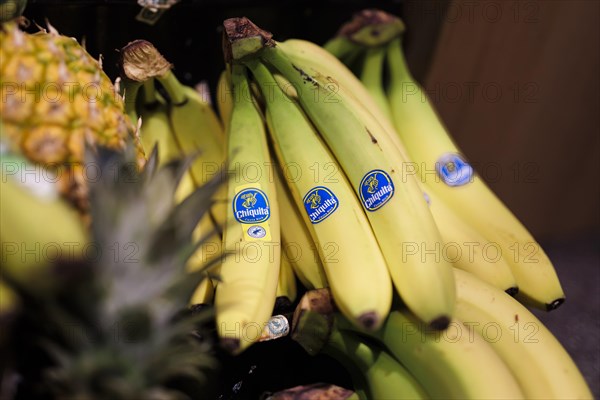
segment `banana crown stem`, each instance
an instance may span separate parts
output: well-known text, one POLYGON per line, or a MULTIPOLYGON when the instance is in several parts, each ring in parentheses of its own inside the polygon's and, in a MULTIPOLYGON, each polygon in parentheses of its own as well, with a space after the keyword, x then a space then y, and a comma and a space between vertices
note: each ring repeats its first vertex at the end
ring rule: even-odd
POLYGON ((173 72, 169 70, 164 76, 158 77, 159 82, 160 82, 166 91, 170 98, 171 102, 175 105, 182 105, 187 101, 187 97, 184 90, 184 86, 179 82, 173 72))
POLYGON ((393 85, 399 84, 403 82, 414 82, 414 79, 411 74, 406 60, 402 50, 402 40, 400 36, 390 41, 387 47, 387 55, 390 73, 391 83, 393 85))

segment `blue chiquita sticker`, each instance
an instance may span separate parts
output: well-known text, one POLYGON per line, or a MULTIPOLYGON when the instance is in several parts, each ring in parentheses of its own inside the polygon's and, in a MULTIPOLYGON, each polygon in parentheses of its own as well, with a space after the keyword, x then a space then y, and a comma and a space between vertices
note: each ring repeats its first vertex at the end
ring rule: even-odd
POLYGON ((233 201, 233 209, 235 218, 239 223, 253 224, 260 223, 268 220, 270 216, 270 208, 267 196, 264 192, 256 188, 246 188, 237 193, 233 201))
POLYGON ((312 189, 304 196, 303 201, 306 211, 312 224, 317 224, 325 219, 335 212, 339 205, 339 201, 332 191, 325 187, 319 186, 312 189))
POLYGON ((380 208, 390 200, 394 194, 395 189, 390 176, 384 170, 374 170, 367 173, 360 182, 360 195, 362 203, 366 210, 370 211, 374 211, 380 208))
POLYGON ((436 163, 436 171, 438 175, 446 185, 453 187, 464 185, 472 181, 474 171, 470 164, 460 155, 455 153, 448 153, 441 156, 436 163))

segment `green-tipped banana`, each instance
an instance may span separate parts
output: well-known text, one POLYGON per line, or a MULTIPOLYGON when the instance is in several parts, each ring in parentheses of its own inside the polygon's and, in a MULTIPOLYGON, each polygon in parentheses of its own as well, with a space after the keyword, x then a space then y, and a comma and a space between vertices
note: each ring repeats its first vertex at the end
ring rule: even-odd
POLYGON ((446 130, 429 101, 425 93, 411 75, 401 48, 401 38, 397 37, 388 44, 388 61, 391 78, 388 94, 396 129, 418 169, 421 179, 430 190, 435 192, 456 212, 490 241, 496 243, 510 266, 520 291, 519 294, 533 303, 550 310, 560 305, 564 300, 564 294, 557 276, 551 262, 540 246, 526 229, 486 185, 464 158, 446 130))
POLYGON ((358 336, 348 331, 341 331, 334 328, 330 333, 327 343, 322 351, 331 355, 343 364, 357 381, 359 386, 363 383, 366 392, 369 399, 425 399, 429 397, 411 374, 400 363, 384 350, 373 343, 368 344, 358 336))
POLYGON ((288 172, 287 183, 297 206, 302 209, 303 218, 316 244, 330 286, 337 304, 344 314, 357 325, 376 330, 387 314, 391 305, 392 287, 384 258, 358 201, 335 160, 327 150, 299 106, 290 100, 279 86, 265 65, 253 59, 247 63, 259 84, 266 102, 266 115, 270 133, 275 143, 274 147, 283 168, 288 172), (292 177, 290 168, 297 168, 297 175, 292 177))
POLYGON ((345 37, 338 35, 328 41, 323 47, 327 51, 335 56, 340 59, 344 58, 356 53, 357 46, 345 37))
POLYGON ((327 289, 307 291, 300 300, 294 314, 292 338, 304 348, 311 355, 326 353, 339 361, 351 375, 355 390, 365 393, 360 398, 369 399, 418 399, 427 398, 424 391, 403 366, 374 341, 365 340, 352 332, 339 330, 335 323, 334 312, 334 305, 327 289))
POLYGON ((233 106, 230 68, 226 68, 220 75, 217 87, 217 92, 215 97, 220 118, 222 124, 225 132, 227 132, 233 106))
POLYGON ((443 332, 432 332, 407 312, 393 310, 380 331, 375 335, 417 380, 431 398, 456 399, 514 399, 523 398, 523 394, 512 372, 489 344, 477 334, 470 334, 465 322, 454 319, 447 330, 443 332))
POLYGON ((385 258, 394 283, 404 301, 414 313, 427 323, 439 329, 445 328, 450 321, 454 304, 454 284, 450 263, 427 255, 440 241, 439 233, 414 176, 404 174, 405 161, 379 124, 370 124, 356 107, 356 103, 338 94, 335 79, 292 62, 278 46, 271 44, 260 53, 260 57, 269 63, 291 82, 298 92, 299 102, 334 154, 361 200, 385 258), (406 246, 418 246, 418 255, 406 255, 406 246))
POLYGON ((570 356, 548 329, 525 307, 512 297, 478 279, 469 273, 459 270, 455 270, 457 289, 456 317, 469 324, 469 328, 486 339, 514 374, 527 399, 591 399, 593 396, 583 377, 570 356))
POLYGON ((241 96, 250 90, 244 66, 234 64, 232 76, 234 92, 239 100, 234 103, 228 133, 228 165, 230 176, 228 183, 227 220, 224 235, 224 247, 225 257, 221 266, 221 280, 217 287, 215 298, 217 328, 223 345, 231 352, 239 352, 258 339, 272 312, 279 273, 280 259, 280 233, 278 205, 274 185, 269 172, 270 161, 263 122, 260 114, 251 100, 241 96))
POLYGON ((383 82, 384 78, 384 70, 386 50, 386 46, 377 46, 379 47, 366 48, 362 68, 360 76, 360 80, 376 102, 378 106, 387 119, 391 120, 391 112, 385 91, 383 82))

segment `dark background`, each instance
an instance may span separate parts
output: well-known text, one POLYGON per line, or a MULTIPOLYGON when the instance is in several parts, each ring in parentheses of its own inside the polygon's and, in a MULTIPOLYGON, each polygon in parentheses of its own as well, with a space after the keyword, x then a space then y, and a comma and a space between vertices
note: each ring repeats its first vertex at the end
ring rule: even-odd
MULTIPOLYGON (((139 38, 150 40, 175 66, 176 76, 189 85, 206 78, 214 91, 217 78, 223 67, 220 23, 227 17, 246 16, 281 40, 296 37, 323 43, 356 11, 366 7, 382 8, 403 17, 407 25, 405 44, 408 60, 417 79, 425 86, 453 136, 487 182, 542 243, 555 263, 567 295, 567 303, 553 313, 536 313, 559 338, 573 356, 590 383, 596 398, 600 398, 600 325, 599 321, 600 295, 599 229, 600 225, 600 121, 600 61, 600 1, 416 1, 183 1, 164 14, 156 25, 150 27, 134 19, 140 8, 134 0, 108 1, 68 1, 30 0, 24 16, 41 25, 48 19, 61 33, 85 40, 88 51, 94 56, 103 55, 105 69, 111 78, 117 77, 117 50, 130 41, 139 38)), ((255 398, 260 391, 323 380, 344 384, 349 380, 339 365, 324 357, 311 359, 291 343, 285 341, 256 346, 241 358, 229 363, 224 391, 241 380, 242 384, 235 398, 255 398), (247 374, 252 365, 257 365, 252 374, 247 374)))

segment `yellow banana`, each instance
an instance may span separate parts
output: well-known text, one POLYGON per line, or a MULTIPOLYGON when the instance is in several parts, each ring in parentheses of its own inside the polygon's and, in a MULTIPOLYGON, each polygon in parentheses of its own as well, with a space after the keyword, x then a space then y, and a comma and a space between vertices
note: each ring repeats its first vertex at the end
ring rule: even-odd
POLYGON ((512 295, 518 294, 518 287, 507 261, 498 251, 496 244, 488 241, 476 230, 446 205, 442 199, 433 191, 428 191, 427 195, 430 200, 430 209, 444 241, 439 245, 439 256, 445 258, 458 268, 473 273, 481 279, 512 295))
POLYGON ((88 233, 77 211, 71 207, 60 198, 53 182, 56 178, 50 177, 50 171, 38 169, 40 174, 31 179, 32 166, 27 167, 29 178, 22 172, 26 161, 19 157, 13 158, 8 154, 2 154, 2 179, 0 183, 0 239, 2 272, 27 289, 41 293, 56 289, 57 279, 51 265, 57 262, 77 262, 82 261, 96 250, 89 241, 88 233))
MULTIPOLYGON (((17 294, 12 287, 7 284, 4 280, 0 279, 0 320, 4 321, 8 317, 15 313, 19 309, 20 305, 20 300, 17 294)), ((0 343, 1 344, 3 340, 0 339, 0 343)), ((0 334, 1 339, 2 334, 0 334)))
POLYGON ((278 279, 280 262, 280 237, 279 212, 274 184, 269 171, 270 164, 265 131, 261 116, 251 100, 242 96, 250 91, 245 69, 242 65, 234 65, 232 76, 234 92, 238 101, 234 102, 228 133, 228 166, 229 170, 227 220, 224 233, 224 247, 225 257, 221 266, 221 281, 218 285, 215 296, 217 327, 223 346, 231 352, 238 353, 258 339, 272 312, 278 279))
POLYGON ((447 331, 432 333, 405 311, 393 311, 377 336, 388 348, 391 352, 415 377, 432 398, 455 399, 515 399, 524 397, 518 383, 510 370, 487 342, 477 334, 469 335, 463 321, 453 319, 447 331))
POLYGON ((286 254, 296 275, 306 288, 311 289, 323 288, 329 286, 325 272, 308 228, 299 210, 294 201, 285 181, 281 176, 280 168, 275 168, 275 182, 277 190, 278 202, 280 207, 281 227, 282 252, 286 254))
POLYGON ((170 126, 168 114, 168 107, 165 100, 156 92, 154 78, 143 83, 141 93, 138 97, 137 112, 142 121, 140 132, 140 138, 145 152, 149 155, 155 145, 158 146, 159 154, 159 163, 163 165, 175 159, 180 159, 182 151, 178 146, 170 126))
POLYGON ((424 92, 410 74, 401 47, 401 38, 397 37, 388 44, 388 60, 391 77, 389 91, 389 100, 397 131, 418 169, 421 179, 432 192, 436 192, 450 207, 489 240, 496 243, 511 269, 519 288, 519 296, 535 305, 551 310, 559 306, 564 300, 564 294, 552 263, 543 250, 527 230, 486 185, 465 159, 450 137, 424 92))
POLYGON ((589 399, 593 398, 588 385, 570 356, 548 329, 525 307, 512 297, 466 272, 459 270, 455 270, 457 289, 457 301, 456 316, 468 324, 468 328, 484 337, 513 372, 527 399, 589 399))
POLYGON ((190 305, 208 304, 212 304, 214 298, 215 286, 212 280, 208 274, 206 274, 197 287, 192 296, 190 300, 190 305))
POLYGON ((281 250, 281 261, 277 286, 276 291, 276 297, 284 297, 291 303, 295 302, 297 291, 296 284, 295 275, 290 262, 285 252, 281 250))

